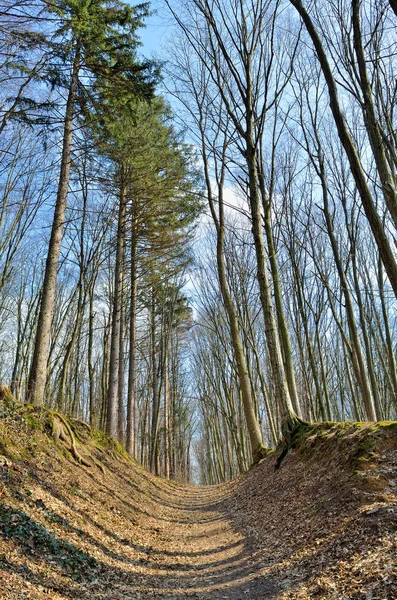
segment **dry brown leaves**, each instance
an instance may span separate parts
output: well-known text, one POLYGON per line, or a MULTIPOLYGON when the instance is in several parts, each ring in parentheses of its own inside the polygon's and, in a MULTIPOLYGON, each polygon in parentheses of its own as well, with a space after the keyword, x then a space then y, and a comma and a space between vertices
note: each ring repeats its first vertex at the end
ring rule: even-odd
POLYGON ((380 455, 365 463, 367 469, 355 472, 342 449, 331 457, 320 446, 318 456, 302 457, 293 452, 278 471, 274 472, 274 459, 270 458, 238 480, 215 488, 185 487, 153 477, 123 458, 102 458, 107 472, 75 464, 69 455, 62 455, 40 431, 34 433, 21 415, 2 412, 0 423, 0 439, 6 440, 0 453, 0 504, 3 520, 0 526, 0 597, 5 600, 28 599, 135 600, 151 598, 172 599, 178 598, 259 600, 263 598, 304 600, 308 598, 382 600, 397 599, 396 534, 397 500, 397 445, 388 442, 380 455))

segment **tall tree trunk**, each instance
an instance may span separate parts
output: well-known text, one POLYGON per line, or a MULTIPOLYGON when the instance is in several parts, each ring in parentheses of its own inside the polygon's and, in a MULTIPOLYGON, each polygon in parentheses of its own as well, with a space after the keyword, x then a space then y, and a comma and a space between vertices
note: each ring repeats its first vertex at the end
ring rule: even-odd
POLYGON ((29 378, 27 400, 35 406, 43 406, 47 374, 47 363, 50 340, 52 318, 54 309, 54 303, 57 272, 62 241, 70 174, 73 134, 73 123, 74 107, 77 89, 81 49, 81 42, 77 39, 65 115, 60 174, 53 221, 46 264, 34 349, 29 378))
POLYGON ((328 89, 330 101, 330 106, 338 132, 339 138, 346 153, 350 166, 351 171, 360 195, 365 214, 379 250, 380 255, 394 292, 397 298, 397 263, 386 232, 379 215, 370 190, 359 156, 357 149, 349 132, 339 101, 336 84, 324 49, 317 31, 310 16, 300 0, 289 0, 300 15, 313 42, 328 89))
POLYGON ((118 390, 117 394, 118 398, 118 422, 117 426, 118 432, 118 439, 122 444, 124 441, 125 410, 124 399, 125 376, 124 374, 124 331, 125 327, 124 308, 124 284, 125 278, 124 274, 125 266, 125 247, 126 245, 125 234, 124 230, 121 263, 120 302, 120 315, 119 348, 118 375, 118 390))
MULTIPOLYGON (((205 174, 208 199, 212 216, 216 227, 217 237, 217 264, 218 276, 222 298, 228 318, 234 355, 236 362, 238 377, 248 434, 250 439, 252 460, 256 462, 262 457, 264 448, 260 429, 253 402, 250 381, 245 358, 236 308, 228 286, 225 266, 224 247, 225 228, 223 190, 225 173, 224 171, 225 163, 223 159, 221 167, 221 174, 218 183, 218 196, 219 214, 217 216, 212 195, 212 189, 207 161, 205 161, 205 174)), ((203 156, 206 157, 206 151, 203 137, 203 156)))
POLYGON ((169 435, 170 409, 169 400, 169 369, 168 352, 166 348, 164 371, 164 383, 163 387, 164 407, 164 474, 165 478, 170 479, 170 458, 169 435))
MULTIPOLYGON (((157 356, 156 343, 156 329, 155 306, 154 290, 153 292, 151 310, 151 352, 152 362, 151 366, 152 370, 152 410, 151 435, 149 444, 150 448, 150 454, 149 458, 151 471, 158 475, 159 457, 159 450, 158 443, 160 420, 160 399, 161 387, 159 383, 160 366, 162 361, 162 356, 157 356)), ((160 346, 162 341, 160 340, 160 346)))
POLYGON ((20 363, 22 349, 22 345, 24 341, 26 330, 26 326, 27 320, 23 326, 23 322, 22 307, 24 303, 24 299, 25 285, 21 290, 21 294, 17 302, 17 325, 16 348, 10 386, 11 391, 15 398, 20 399, 20 383, 18 380, 18 375, 20 363))
POLYGON ((103 335, 103 357, 101 375, 101 404, 99 414, 99 428, 102 430, 106 430, 107 413, 107 399, 109 383, 109 351, 111 332, 111 315, 109 315, 109 320, 105 319, 103 335))
POLYGON ((89 301, 88 346, 88 359, 89 393, 89 420, 91 427, 97 427, 98 425, 95 402, 95 370, 93 362, 94 331, 94 321, 95 317, 94 308, 95 279, 90 282, 89 295, 89 301))
POLYGON ((271 197, 267 198, 263 170, 261 167, 258 172, 259 180, 259 184, 264 212, 264 224, 267 242, 269 260, 272 277, 278 328, 288 388, 294 410, 298 417, 302 417, 300 403, 295 378, 295 373, 293 361, 291 343, 282 301, 282 294, 276 252, 274 243, 271 219, 271 197))
POLYGON ((272 372, 277 398, 277 402, 281 411, 282 417, 285 422, 295 421, 298 419, 292 403, 285 372, 280 343, 274 312, 269 279, 267 269, 264 241, 263 237, 261 207, 258 190, 258 176, 256 164, 256 147, 253 140, 252 123, 252 111, 251 104, 248 100, 246 108, 248 114, 247 121, 246 150, 247 163, 249 178, 249 197, 252 226, 257 264, 257 275, 261 302, 264 318, 266 339, 272 372))
POLYGON ((322 380, 322 384, 325 401, 326 420, 331 421, 332 419, 332 414, 329 395, 328 388, 327 375, 324 363, 323 355, 321 345, 320 333, 319 328, 319 320, 315 318, 315 335, 317 344, 318 352, 318 358, 320 365, 320 372, 322 380))
POLYGON ((303 327, 305 342, 316 394, 316 407, 312 407, 313 417, 317 419, 317 410, 320 413, 322 420, 325 420, 325 412, 323 400, 323 396, 321 388, 315 355, 309 329, 309 322, 307 312, 304 303, 304 293, 302 289, 300 275, 295 258, 291 252, 290 255, 292 264, 298 310, 300 315, 303 327))
POLYGON ((351 236, 351 252, 354 282, 362 335, 366 352, 366 361, 369 379, 372 391, 373 402, 371 407, 364 401, 367 417, 369 421, 382 420, 382 412, 380 403, 379 392, 374 369, 372 351, 367 329, 365 314, 359 282, 359 278, 356 251, 356 240, 351 236))
POLYGON ((126 450, 133 457, 137 457, 137 408, 136 385, 136 368, 137 360, 136 337, 137 299, 137 239, 136 226, 135 203, 133 203, 132 212, 131 240, 130 273, 130 299, 129 332, 130 336, 129 343, 129 357, 128 380, 127 405, 126 442, 126 450))
POLYGON ((360 85, 363 95, 363 102, 361 103, 365 126, 367 131, 380 180, 384 199, 389 212, 395 226, 397 229, 397 197, 396 180, 394 174, 390 171, 388 161, 386 157, 384 139, 385 133, 381 128, 378 120, 376 114, 371 87, 368 75, 362 39, 360 15, 360 6, 361 0, 352 0, 352 17, 353 27, 354 49, 356 55, 357 61, 360 85))
POLYGON ((371 388, 371 383, 368 374, 363 351, 355 317, 353 304, 346 275, 342 263, 339 253, 337 241, 335 236, 334 227, 329 208, 328 190, 321 151, 319 151, 319 166, 318 173, 321 181, 324 211, 326 226, 332 249, 334 259, 341 285, 341 289, 345 302, 346 313, 350 335, 352 352, 354 352, 358 367, 358 381, 364 404, 367 417, 369 421, 376 421, 376 415, 373 396, 371 388))
POLYGON ((107 397, 107 410, 106 433, 116 438, 118 434, 118 409, 119 373, 120 349, 121 319, 121 295, 123 272, 123 252, 125 233, 127 190, 123 180, 120 187, 120 196, 117 235, 116 262, 115 266, 114 291, 112 318, 112 324, 109 371, 109 381, 107 397))
MULTIPOLYGON (((392 391, 393 405, 397 411, 397 365, 396 358, 393 347, 393 342, 389 323, 389 319, 386 304, 384 291, 383 272, 381 260, 379 258, 378 267, 378 285, 385 331, 390 377, 392 384, 392 391)), ((397 6, 397 0, 396 1, 396 8, 397 6)))
POLYGON ((83 286, 83 278, 81 272, 78 284, 79 291, 78 294, 78 299, 76 313, 76 319, 73 328, 71 338, 66 347, 62 364, 56 400, 56 406, 58 410, 65 410, 64 398, 65 394, 65 387, 69 366, 76 343, 80 329, 83 317, 83 308, 84 302, 83 293, 84 295, 83 286))

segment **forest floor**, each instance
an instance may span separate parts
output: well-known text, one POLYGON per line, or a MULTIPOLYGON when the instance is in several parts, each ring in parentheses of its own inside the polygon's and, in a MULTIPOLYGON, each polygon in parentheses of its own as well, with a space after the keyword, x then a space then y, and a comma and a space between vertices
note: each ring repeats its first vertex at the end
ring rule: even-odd
POLYGON ((92 467, 77 464, 63 441, 53 442, 48 424, 48 416, 18 404, 0 402, 0 597, 5 600, 29 599, 134 600, 156 598, 165 600, 189 598, 218 600, 305 599, 309 598, 381 600, 397 599, 397 423, 375 427, 359 424, 325 426, 306 435, 297 448, 289 454, 278 471, 274 470, 275 458, 271 456, 237 480, 215 487, 183 486, 154 477, 138 467, 113 444, 97 435, 92 436, 84 426, 74 423, 75 430, 84 444, 78 448, 88 464, 92 456, 92 467))

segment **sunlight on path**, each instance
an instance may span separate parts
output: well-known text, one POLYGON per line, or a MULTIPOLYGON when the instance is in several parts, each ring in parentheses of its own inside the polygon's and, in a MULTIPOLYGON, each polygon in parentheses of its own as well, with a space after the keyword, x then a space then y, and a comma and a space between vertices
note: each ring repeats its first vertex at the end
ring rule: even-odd
POLYGON ((224 486, 209 488, 203 487, 169 490, 166 498, 161 499, 156 528, 158 535, 158 548, 153 548, 147 567, 153 582, 158 578, 158 586, 155 592, 148 589, 140 592, 152 594, 157 598, 168 599, 190 597, 200 599, 254 599, 275 597, 275 588, 269 580, 257 579, 259 570, 250 563, 251 554, 249 540, 234 530, 226 512, 225 500, 228 495, 224 486))

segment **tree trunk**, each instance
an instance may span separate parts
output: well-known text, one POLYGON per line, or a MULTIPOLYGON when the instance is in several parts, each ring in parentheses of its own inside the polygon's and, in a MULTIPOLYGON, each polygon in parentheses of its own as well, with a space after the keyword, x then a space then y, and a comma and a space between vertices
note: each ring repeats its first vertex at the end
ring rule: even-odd
POLYGON ((125 233, 126 206, 127 190, 123 181, 120 190, 119 213, 118 217, 117 242, 114 287, 114 293, 112 317, 112 327, 110 353, 109 376, 109 381, 107 397, 107 409, 106 432, 107 434, 116 438, 118 434, 118 410, 119 372, 120 350, 121 318, 121 304, 122 300, 121 296, 122 280, 123 275, 122 272, 123 267, 122 262, 125 233))
POLYGON ((160 396, 159 373, 159 366, 162 361, 161 355, 157 358, 156 343, 156 327, 154 289, 153 292, 151 310, 151 348, 152 362, 151 366, 152 370, 152 411, 151 432, 151 436, 149 444, 150 448, 150 454, 149 458, 151 471, 158 475, 159 452, 158 443, 160 419, 160 396))
POLYGON ((380 255, 394 292, 397 298, 397 263, 387 235, 380 218, 369 187, 367 183, 367 178, 363 170, 357 149, 348 130, 343 113, 340 106, 336 84, 329 63, 319 36, 307 11, 303 6, 301 0, 290 0, 291 4, 295 7, 302 19, 313 42, 328 89, 330 101, 330 106, 338 132, 339 138, 345 150, 350 166, 351 171, 361 198, 362 204, 369 224, 379 250, 380 255))
POLYGON ((47 363, 50 340, 52 318, 54 309, 54 303, 57 272, 62 241, 67 201, 70 173, 73 136, 73 123, 74 107, 77 89, 81 49, 81 42, 77 40, 74 60, 65 113, 63 140, 60 174, 54 215, 49 245, 44 278, 41 301, 32 361, 29 378, 27 400, 35 406, 42 406, 44 402, 44 396, 47 377, 47 363))
MULTIPOLYGON (((256 165, 256 151, 252 136, 252 117, 248 117, 247 122, 246 154, 249 177, 249 198, 252 222, 252 228, 254 240, 257 264, 257 275, 265 325, 265 332, 269 356, 278 403, 284 421, 294 421, 298 418, 294 410, 289 391, 283 362, 278 331, 274 314, 270 285, 267 268, 262 226, 261 206, 258 191, 258 175, 256 165)), ((247 103, 247 110, 248 114, 252 113, 250 103, 247 103)))
POLYGON ((169 409, 170 411, 169 402, 169 376, 168 371, 169 367, 168 362, 168 353, 166 348, 165 362, 164 367, 164 389, 163 393, 164 399, 164 474, 165 478, 170 479, 170 458, 169 435, 169 424, 170 418, 169 409))
POLYGON ((352 0, 352 14, 354 41, 354 48, 357 60, 360 84, 363 95, 362 109, 363 113, 364 121, 378 173, 380 178, 384 199, 389 212, 395 226, 397 229, 397 198, 396 181, 394 176, 389 167, 384 148, 385 147, 383 139, 385 135, 381 129, 376 115, 371 87, 368 75, 364 50, 362 44, 362 39, 360 17, 360 0, 352 0))
MULTIPOLYGON (((393 346, 393 342, 389 323, 389 319, 386 304, 384 290, 382 262, 379 259, 378 270, 378 285, 385 331, 387 348, 387 352, 389 363, 390 378, 392 383, 392 391, 393 405, 397 411, 397 364, 393 346)), ((397 6, 397 0, 396 1, 396 8, 397 6)))
MULTIPOLYGON (((221 293, 228 319, 234 356, 236 361, 238 377, 245 417, 251 445, 251 455, 254 462, 258 461, 263 454, 264 446, 263 448, 262 437, 252 398, 251 387, 243 347, 236 308, 231 295, 227 281, 225 265, 224 250, 224 238, 225 234, 224 211, 223 195, 224 175, 224 162, 222 163, 220 180, 218 183, 218 194, 219 216, 216 215, 215 207, 212 197, 212 191, 207 161, 205 167, 208 199, 212 216, 216 227, 217 235, 217 263, 218 275, 221 293)), ((203 140, 203 156, 206 156, 206 154, 203 140)))
POLYGON ((94 328, 94 317, 95 319, 94 306, 95 278, 91 283, 89 291, 89 318, 88 341, 88 364, 89 386, 89 412, 90 410, 89 420, 91 427, 98 427, 95 403, 95 371, 93 361, 94 328))
POLYGON ((271 270, 276 311, 278 328, 288 388, 294 411, 300 418, 302 416, 299 398, 295 379, 295 375, 290 338, 282 302, 282 295, 278 267, 272 229, 271 218, 271 198, 266 199, 265 179, 261 168, 258 174, 262 201, 262 205, 264 210, 264 223, 268 249, 269 261, 271 270))
POLYGON ((117 394, 118 398, 118 422, 117 426, 118 432, 118 439, 122 444, 124 441, 125 410, 124 399, 124 389, 125 385, 124 366, 124 330, 125 326, 124 311, 124 284, 125 276, 124 278, 125 262, 125 248, 126 244, 125 235, 125 226, 124 224, 123 242, 121 262, 120 300, 120 315, 119 348, 118 375, 118 390, 117 394))
POLYGON ((354 351, 358 366, 358 381, 364 404, 367 417, 369 421, 376 421, 376 416, 373 397, 360 338, 356 322, 352 300, 346 275, 340 258, 339 251, 329 207, 327 184, 321 154, 320 159, 319 173, 321 182, 325 217, 327 230, 331 245, 334 259, 340 281, 341 289, 345 302, 345 306, 352 347, 352 353, 354 351))
POLYGON ((126 443, 126 450, 133 457, 137 457, 137 408, 136 385, 136 365, 137 361, 136 340, 137 297, 137 241, 136 226, 135 203, 132 208, 131 246, 130 283, 131 287, 130 298, 129 333, 130 333, 129 346, 129 360, 128 381, 127 404, 126 443))

